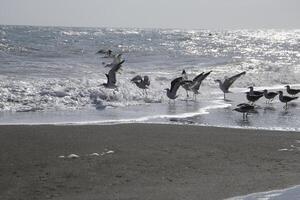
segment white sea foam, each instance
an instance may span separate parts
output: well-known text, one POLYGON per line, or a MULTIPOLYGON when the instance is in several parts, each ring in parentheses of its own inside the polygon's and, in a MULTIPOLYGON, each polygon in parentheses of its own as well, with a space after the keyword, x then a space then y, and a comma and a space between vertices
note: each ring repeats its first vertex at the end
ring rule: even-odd
POLYGON ((225 200, 295 200, 300 198, 300 186, 298 185, 292 187, 280 190, 266 191, 268 192, 253 193, 248 195, 235 197, 229 198, 225 200))
POLYGON ((62 31, 61 33, 68 36, 77 36, 90 34, 88 32, 84 31, 75 31, 69 30, 71 31, 62 31))

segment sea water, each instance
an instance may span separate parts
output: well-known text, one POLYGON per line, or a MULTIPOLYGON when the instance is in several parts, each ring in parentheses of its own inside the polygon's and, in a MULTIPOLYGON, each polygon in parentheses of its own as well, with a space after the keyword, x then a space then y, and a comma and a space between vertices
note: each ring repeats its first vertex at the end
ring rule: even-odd
MULTIPOLYGON (((266 89, 273 91, 282 91, 286 94, 284 86, 288 84, 295 88, 300 88, 300 30, 190 30, 161 29, 106 28, 33 27, 29 26, 1 26, 0 28, 0 124, 103 124, 141 122, 146 123, 189 124, 195 125, 296 131, 300 131, 300 103, 299 99, 290 104, 287 110, 283 109, 283 105, 276 97, 271 104, 266 104, 263 97, 256 104, 256 112, 251 114, 247 120, 243 120, 242 114, 232 111, 237 104, 246 102, 245 93, 250 85, 259 90, 266 89), (191 79, 202 72, 213 71, 203 82, 196 100, 186 99, 186 93, 182 87, 178 92, 179 97, 174 102, 169 100, 166 96, 164 88, 170 88, 170 82, 175 78, 180 76, 184 68, 191 79), (117 74, 117 90, 107 89, 101 85, 106 81, 105 73, 110 69, 104 68, 105 64, 111 63, 112 59, 96 53, 100 49, 106 50, 111 49, 113 53, 121 53, 125 61, 121 72, 117 74), (246 70, 246 75, 238 79, 234 84, 226 101, 214 80, 234 75, 246 70), (146 94, 129 81, 136 75, 146 75, 150 77, 151 84, 146 94)), ((299 199, 299 186, 287 189, 260 193, 239 197, 232 199, 299 199)))
POLYGON ((300 30, 225 30, 221 31, 203 30, 104 28, 35 27, 29 26, 1 26, 0 27, 0 124, 94 124, 133 122, 164 123, 172 123, 232 127, 256 128, 299 131, 300 125, 299 119, 300 101, 296 99, 287 110, 282 109, 284 105, 276 97, 272 104, 266 104, 263 98, 256 103, 257 112, 250 115, 247 120, 242 120, 242 114, 232 111, 238 103, 247 102, 244 92, 248 91, 247 86, 253 86, 257 89, 269 89, 273 91, 283 90, 286 94, 284 86, 288 84, 295 88, 300 88, 300 53, 299 49, 300 35, 300 30), (164 88, 170 88, 170 82, 175 78, 180 76, 184 68, 190 80, 201 72, 213 71, 203 82, 200 88, 200 93, 195 101, 190 97, 187 101, 185 90, 180 88, 175 103, 167 98, 164 88), (107 89, 101 85, 106 82, 105 74, 110 70, 104 65, 110 63, 114 60, 96 52, 101 49, 107 50, 111 49, 113 53, 117 54, 121 53, 125 62, 117 76, 117 90, 107 89), (226 101, 214 80, 234 75, 246 70, 246 75, 240 78, 233 84, 232 93, 228 94, 226 101), (150 77, 151 84, 146 94, 129 81, 136 75, 146 75, 150 77))

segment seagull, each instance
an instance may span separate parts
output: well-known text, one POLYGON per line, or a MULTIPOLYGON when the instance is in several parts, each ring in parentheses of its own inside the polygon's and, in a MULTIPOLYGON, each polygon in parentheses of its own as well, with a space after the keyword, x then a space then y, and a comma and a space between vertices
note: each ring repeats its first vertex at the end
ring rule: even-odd
POLYGON ((247 88, 251 89, 250 90, 250 95, 263 95, 264 93, 265 92, 259 91, 254 91, 254 88, 251 86, 247 88))
POLYGON ((242 104, 238 104, 237 106, 238 107, 232 110, 242 113, 243 113, 243 120, 246 120, 248 115, 250 112, 254 112, 254 106, 246 103, 240 103, 242 104))
POLYGON ((268 92, 268 90, 266 89, 264 90, 263 91, 264 96, 267 100, 266 103, 270 103, 270 101, 274 101, 273 100, 277 95, 279 93, 273 92, 268 92))
POLYGON ((253 106, 254 102, 261 98, 263 95, 263 94, 258 95, 252 94, 249 93, 251 92, 246 92, 246 97, 248 101, 252 103, 253 106))
POLYGON ((144 78, 143 78, 139 75, 135 76, 135 77, 131 79, 131 82, 135 83, 137 87, 138 87, 144 90, 146 93, 147 95, 146 88, 147 90, 150 84, 150 81, 148 76, 144 76, 144 78))
POLYGON ((278 91, 279 95, 279 100, 287 105, 284 106, 285 110, 286 109, 288 108, 287 103, 298 98, 299 97, 296 97, 284 96, 282 91, 278 91))
POLYGON ((190 80, 186 80, 182 81, 182 87, 184 87, 188 92, 188 90, 193 91, 194 98, 196 101, 196 95, 199 94, 199 89, 202 82, 212 71, 210 71, 206 73, 203 72, 195 77, 192 81, 190 80))
POLYGON ((194 78, 193 80, 194 84, 191 87, 191 89, 194 93, 195 101, 196 99, 196 97, 199 93, 199 91, 202 81, 207 78, 208 74, 209 76, 212 71, 209 71, 209 72, 202 74, 204 73, 202 73, 194 78))
POLYGON ((182 79, 184 78, 181 77, 177 77, 179 78, 175 78, 173 81, 172 79, 171 86, 170 90, 169 88, 164 89, 167 91, 167 96, 169 99, 173 99, 175 102, 175 99, 179 96, 175 94, 177 93, 177 91, 179 88, 181 84, 182 79))
POLYGON ((225 94, 226 93, 230 93, 229 88, 234 82, 235 81, 241 76, 247 73, 245 71, 243 72, 228 78, 225 77, 225 79, 223 83, 220 79, 218 79, 214 81, 219 83, 220 90, 221 89, 223 91, 224 95, 224 99, 226 99, 225 94))
POLYGON ((295 95, 299 93, 300 91, 300 89, 291 89, 289 85, 288 85, 284 87, 288 88, 287 89, 287 93, 291 95, 295 95))
POLYGON ((107 83, 103 83, 102 85, 107 88, 114 88, 118 87, 114 84, 116 84, 116 71, 117 73, 123 63, 126 61, 124 60, 115 65, 111 68, 108 74, 105 74, 107 78, 107 83))

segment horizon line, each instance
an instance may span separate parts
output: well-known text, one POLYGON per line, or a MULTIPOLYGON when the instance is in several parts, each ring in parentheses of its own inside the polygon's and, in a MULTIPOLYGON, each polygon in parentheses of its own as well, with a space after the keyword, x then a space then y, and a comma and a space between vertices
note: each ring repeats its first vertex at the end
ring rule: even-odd
POLYGON ((192 30, 202 30, 219 31, 238 30, 300 30, 300 28, 281 28, 277 27, 277 28, 272 27, 250 28, 185 28, 165 27, 136 27, 116 26, 92 26, 72 25, 47 25, 27 24, 10 24, 0 23, 0 26, 20 26, 39 27, 48 27, 67 28, 98 28, 102 29, 106 28, 117 29, 152 29, 171 30, 187 30, 185 31, 192 30))

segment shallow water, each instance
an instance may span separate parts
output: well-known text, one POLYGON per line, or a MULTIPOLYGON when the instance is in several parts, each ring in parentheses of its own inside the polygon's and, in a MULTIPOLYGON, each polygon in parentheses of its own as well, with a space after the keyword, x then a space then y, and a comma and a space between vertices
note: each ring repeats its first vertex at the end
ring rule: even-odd
POLYGON ((299 50, 300 30, 233 30, 221 31, 199 30, 145 29, 93 28, 44 27, 18 26, 0 26, 0 124, 27 124, 51 123, 63 124, 143 122, 156 123, 169 123, 256 128, 261 128, 281 130, 299 130, 299 100, 295 101, 287 111, 283 111, 281 103, 277 100, 271 105, 266 105, 262 99, 258 103, 257 113, 251 115, 247 121, 243 121, 240 113, 232 112, 233 106, 246 101, 243 93, 250 84, 259 89, 267 88, 284 90, 283 85, 290 84, 299 89, 300 65, 300 54, 299 50), (204 71, 213 71, 202 83, 198 97, 197 102, 185 101, 185 91, 181 88, 175 104, 169 104, 164 89, 170 86, 170 81, 180 75, 184 68, 191 78, 204 71), (116 53, 122 53, 125 62, 121 73, 117 75, 118 90, 107 89, 100 86, 105 82, 105 74, 109 70, 101 63, 109 63, 113 60, 94 53, 101 49, 111 49, 116 53), (222 101, 222 94, 215 83, 215 79, 233 75, 247 70, 246 75, 236 81, 232 89, 233 93, 228 95, 229 101, 222 101), (147 96, 138 88, 129 81, 137 74, 150 76, 151 84, 147 96))

